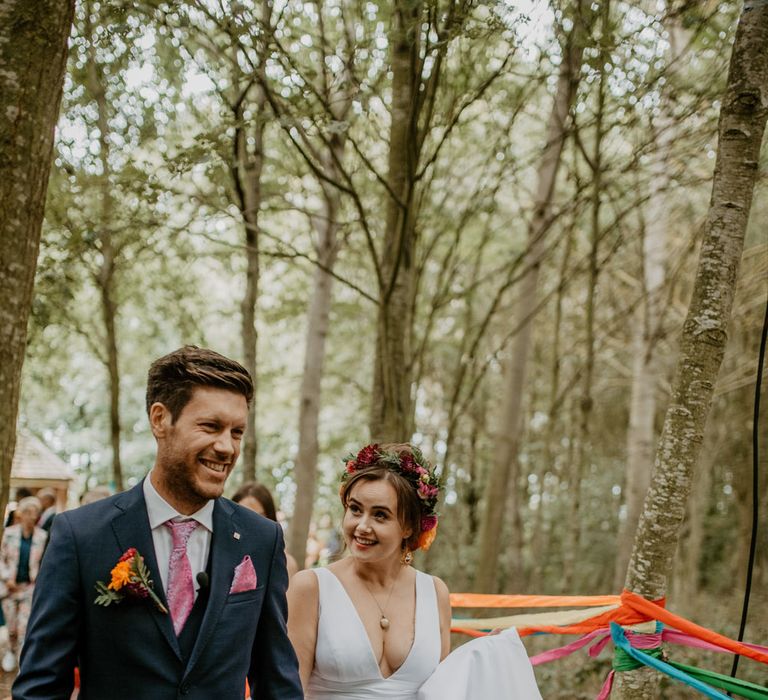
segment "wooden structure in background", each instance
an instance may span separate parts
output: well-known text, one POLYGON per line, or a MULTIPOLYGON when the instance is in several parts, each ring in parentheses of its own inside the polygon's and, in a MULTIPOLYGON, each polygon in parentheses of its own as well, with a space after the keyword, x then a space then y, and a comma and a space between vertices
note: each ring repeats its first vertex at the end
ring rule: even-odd
POLYGON ((13 459, 10 483, 12 500, 16 500, 15 495, 18 488, 23 486, 28 488, 34 493, 45 487, 49 487, 55 490, 57 510, 61 511, 66 509, 67 505, 69 487, 74 478, 72 468, 40 440, 29 433, 18 432, 16 446, 13 459))

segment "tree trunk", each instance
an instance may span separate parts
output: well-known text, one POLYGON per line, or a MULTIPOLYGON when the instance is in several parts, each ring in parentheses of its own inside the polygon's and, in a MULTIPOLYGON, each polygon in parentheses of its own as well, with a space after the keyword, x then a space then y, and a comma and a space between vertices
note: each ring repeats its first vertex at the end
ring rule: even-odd
MULTIPOLYGON (((246 285, 241 305, 241 330, 243 353, 243 364, 250 374, 254 384, 254 396, 248 415, 242 455, 242 472, 244 481, 254 480, 256 473, 256 459, 258 448, 258 436, 256 430, 256 417, 258 401, 257 386, 257 350, 258 334, 256 326, 256 314, 260 271, 258 223, 258 218, 261 196, 261 177, 262 157, 260 152, 252 158, 246 154, 244 129, 238 129, 238 164, 242 172, 240 176, 243 180, 246 205, 242 211, 244 226, 246 273, 246 285)), ((254 134, 260 144, 263 133, 263 123, 259 123, 254 129, 254 134)))
POLYGON ((575 236, 575 232, 572 227, 565 244, 559 271, 559 282, 555 305, 554 321, 551 336, 552 342, 551 355, 552 361, 549 386, 550 395, 545 435, 543 439, 544 453, 537 474, 540 498, 538 507, 533 515, 532 538, 530 546, 531 552, 531 568, 527 583, 526 590, 543 590, 543 576, 551 526, 547 522, 545 510, 546 506, 546 491, 545 486, 547 473, 551 471, 556 460, 556 452, 553 446, 564 422, 559 418, 559 396, 560 392, 562 319, 564 293, 575 236))
POLYGON ((98 235, 101 263, 94 276, 100 294, 102 318, 105 334, 105 352, 102 356, 108 376, 110 409, 109 416, 109 430, 112 453, 112 476, 114 488, 121 492, 124 487, 121 461, 120 384, 116 322, 117 310, 115 283, 116 252, 112 237, 113 201, 111 191, 109 155, 110 151, 108 107, 103 77, 100 72, 91 17, 91 2, 86 7, 86 33, 89 54, 88 77, 89 89, 97 107, 97 127, 99 131, 99 158, 102 170, 99 176, 100 206, 98 225, 98 235))
MULTIPOLYGON (((681 350, 671 397, 657 451, 650 487, 645 501, 625 582, 626 588, 653 600, 664 596, 681 525, 717 377, 725 350, 735 286, 758 169, 759 154, 768 111, 768 4, 762 0, 746 0, 736 33, 719 124, 719 142, 709 214, 707 219, 693 294, 681 339, 681 350)), ((617 700, 638 700, 658 697, 655 677, 632 671, 617 675, 617 700)))
MULTIPOLYGON (((660 315, 661 295, 665 282, 666 245, 668 238, 668 205, 666 191, 669 181, 670 156, 675 132, 668 92, 664 89, 661 96, 660 117, 655 126, 656 157, 651 165, 650 194, 645 210, 645 222, 643 242, 643 301, 634 313, 632 334, 632 377, 624 491, 625 517, 619 520, 613 589, 618 591, 623 584, 643 501, 649 485, 654 453, 656 402, 656 392, 660 369, 657 348, 660 315)), ((669 66, 676 66, 683 40, 678 16, 672 17, 667 13, 667 30, 671 41, 666 61, 669 66)))
MULTIPOLYGON (((321 390, 332 296, 333 277, 330 273, 334 266, 338 251, 337 233, 340 196, 338 189, 323 182, 324 204, 322 215, 315 222, 315 229, 318 235, 317 256, 319 264, 314 271, 314 288, 308 312, 304 366, 300 390, 298 451, 294 473, 296 496, 289 537, 289 551, 299 563, 304 561, 314 501, 319 446, 318 441, 318 430, 321 401, 321 390)), ((338 179, 334 162, 341 162, 346 138, 336 135, 331 140, 331 146, 335 151, 335 158, 329 154, 324 158, 325 171, 334 173, 332 179, 338 179)))
POLYGON ((575 461, 569 467, 569 486, 570 504, 568 520, 570 524, 564 536, 563 567, 563 580, 567 590, 573 586, 575 575, 575 563, 579 557, 581 545, 581 517, 582 483, 592 451, 590 443, 590 425, 593 407, 593 383, 595 356, 595 313, 598 276, 598 258, 600 234, 600 217, 603 176, 602 168, 603 124, 606 90, 606 66, 609 60, 610 26, 610 0, 604 0, 600 5, 601 25, 598 89, 595 123, 594 151, 591 161, 592 171, 592 188, 590 242, 587 290, 584 313, 585 325, 585 358, 579 407, 579 428, 575 461))
MULTIPOLYGON (((110 417, 110 439, 113 457, 113 473, 114 488, 118 491, 122 491, 124 487, 120 453, 121 437, 119 400, 120 400, 120 382, 116 328, 116 305, 114 299, 112 271, 109 275, 100 280, 100 288, 102 311, 102 316, 106 332, 105 338, 107 355, 106 360, 109 379, 110 417)), ((107 265, 106 257, 103 264, 107 265)))
MULTIPOLYGON (((233 107, 236 124, 235 128, 233 177, 244 227, 246 270, 246 286, 241 305, 241 330, 244 366, 251 375, 254 387, 253 401, 248 415, 242 455, 242 467, 243 481, 255 480, 256 474, 256 461, 258 450, 258 437, 256 427, 258 399, 257 354, 258 335, 256 322, 260 275, 259 218, 262 202, 262 175, 264 163, 264 136, 267 100, 263 87, 266 83, 267 38, 262 37, 258 70, 260 74, 260 82, 254 86, 245 87, 245 92, 233 107), (249 90, 255 90, 256 96, 250 133, 244 121, 244 111, 249 90)), ((262 17, 264 32, 271 26, 271 0, 262 0, 262 17)))
POLYGON ((372 442, 409 441, 412 432, 411 367, 412 301, 415 278, 415 235, 413 197, 419 153, 418 122, 419 89, 421 77, 418 69, 422 4, 420 0, 399 0, 394 3, 391 32, 392 100, 389 142, 388 183, 391 191, 387 202, 381 274, 373 387, 372 391, 370 429, 372 442))
POLYGON ((668 597, 674 600, 674 609, 684 616, 696 616, 698 608, 699 581, 701 574, 700 564, 706 532, 706 515, 711 503, 713 472, 723 444, 723 436, 711 439, 711 433, 722 431, 716 428, 705 438, 706 447, 697 467, 697 476, 691 487, 691 492, 686 511, 686 517, 681 529, 668 597))
MULTIPOLYGON (((520 320, 513 323, 513 327, 519 327, 506 368, 504 398, 495 440, 494 460, 485 487, 485 506, 480 530, 478 566, 475 579, 475 591, 480 592, 492 592, 495 587, 497 561, 501 544, 499 534, 502 530, 508 485, 517 486, 517 460, 520 438, 522 402, 526 368, 532 332, 532 313, 535 308, 539 272, 561 153, 567 134, 567 119, 577 88, 585 41, 581 30, 583 17, 579 0, 577 18, 569 35, 559 75, 557 88, 547 126, 545 146, 539 168, 534 213, 528 233, 528 270, 521 281, 517 312, 520 320)), ((511 553, 513 561, 518 553, 511 553)))
POLYGON ((31 307, 36 266, 54 138, 54 129, 58 116, 67 57, 67 43, 74 13, 74 0, 39 0, 35 4, 25 0, 7 0, 0 5, 0 111, 0 209, 3 213, 0 231, 0 391, 3 397, 0 407, 0 513, 4 512, 8 500, 10 475, 16 440, 16 428, 22 369, 25 353, 28 317, 31 307))

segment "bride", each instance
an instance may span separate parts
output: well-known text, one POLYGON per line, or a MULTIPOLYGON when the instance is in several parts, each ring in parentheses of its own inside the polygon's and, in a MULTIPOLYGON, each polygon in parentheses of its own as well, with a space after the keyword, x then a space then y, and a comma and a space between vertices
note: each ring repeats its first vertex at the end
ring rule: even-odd
POLYGON ((438 479, 418 448, 407 444, 369 445, 347 459, 340 492, 344 513, 342 528, 348 556, 326 568, 301 571, 292 578, 288 593, 289 613, 288 632, 299 659, 301 678, 307 700, 398 698, 402 700, 416 700, 418 690, 450 650, 450 608, 448 588, 441 580, 416 570, 410 565, 415 549, 428 548, 436 534, 438 479))

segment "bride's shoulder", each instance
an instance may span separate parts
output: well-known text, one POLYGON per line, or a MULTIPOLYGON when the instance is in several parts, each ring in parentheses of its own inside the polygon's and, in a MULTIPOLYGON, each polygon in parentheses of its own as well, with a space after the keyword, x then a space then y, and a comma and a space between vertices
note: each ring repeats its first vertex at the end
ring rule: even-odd
POLYGON ((442 603, 449 603, 450 595, 448 587, 442 579, 436 576, 432 576, 433 581, 438 599, 442 603))
POLYGON ((449 590, 447 586, 442 579, 437 576, 431 575, 416 569, 413 569, 416 573, 422 576, 426 576, 432 579, 435 589, 438 598, 443 598, 448 601, 449 595, 449 590))

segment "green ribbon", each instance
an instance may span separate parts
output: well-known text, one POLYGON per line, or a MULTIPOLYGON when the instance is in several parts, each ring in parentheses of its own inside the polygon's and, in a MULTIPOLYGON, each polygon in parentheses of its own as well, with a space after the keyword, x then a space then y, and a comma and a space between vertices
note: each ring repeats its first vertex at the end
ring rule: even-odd
MULTIPOLYGON (((642 667, 646 665, 638 661, 617 645, 614 649, 614 654, 612 662, 613 669, 617 672, 631 671, 642 667)), ((662 659, 663 651, 661 647, 647 649, 643 649, 642 652, 656 659, 662 659)))
POLYGON ((768 700, 768 688, 746 681, 737 679, 711 671, 701 669, 670 661, 668 661, 669 664, 693 677, 714 687, 722 689, 744 698, 751 700, 768 700))

